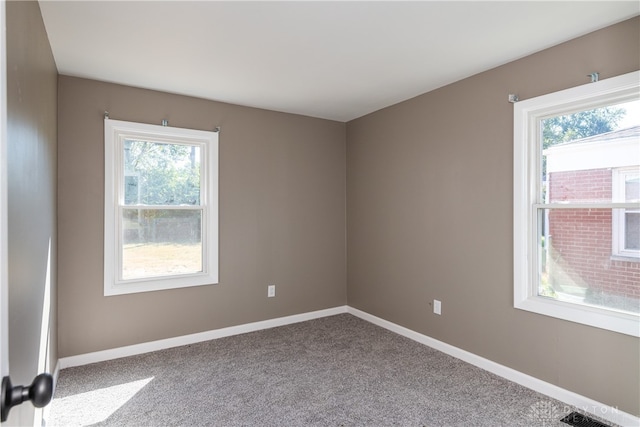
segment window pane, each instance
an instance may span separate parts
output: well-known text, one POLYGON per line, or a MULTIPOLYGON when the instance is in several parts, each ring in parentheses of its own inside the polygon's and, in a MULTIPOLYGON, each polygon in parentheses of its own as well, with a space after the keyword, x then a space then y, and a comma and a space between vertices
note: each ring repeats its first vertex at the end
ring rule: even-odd
POLYGON ((616 260, 611 258, 612 238, 612 209, 539 209, 539 216, 539 272, 538 295, 574 303, 600 306, 618 310, 640 313, 640 281, 636 280, 640 273, 640 263, 634 260, 616 260))
MULTIPOLYGON (((606 106, 548 118, 541 121, 542 153, 540 184, 540 203, 587 203, 591 202, 602 203, 612 202, 612 168, 623 166, 632 166, 633 162, 629 163, 630 159, 637 158, 640 151, 640 100, 623 104, 606 106)), ((637 173, 634 177, 630 175, 628 192, 637 196, 638 190, 637 173)))
POLYGON ((640 173, 628 172, 624 174, 624 201, 629 202, 640 202, 640 173))
POLYGON ((123 227, 122 270, 121 274, 123 280, 151 277, 190 274, 202 272, 202 210, 163 210, 124 208, 122 220, 123 227))
POLYGON ((624 249, 629 250, 640 250, 640 212, 626 210, 625 215, 625 240, 624 249))
POLYGON ((201 151, 199 146, 163 143, 135 140, 125 140, 123 146, 123 156, 125 176, 124 187, 124 199, 125 205, 200 205, 200 165, 201 151))

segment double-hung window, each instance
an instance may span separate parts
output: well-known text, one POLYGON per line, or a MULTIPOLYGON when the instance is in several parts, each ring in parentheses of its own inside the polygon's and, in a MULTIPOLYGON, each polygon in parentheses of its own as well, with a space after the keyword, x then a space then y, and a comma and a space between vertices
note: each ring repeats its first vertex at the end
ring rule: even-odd
MULTIPOLYGON (((640 262, 640 208, 633 208, 629 209, 615 209, 613 213, 613 236, 612 240, 613 246, 612 251, 615 256, 623 257, 636 258, 640 262)), ((640 203, 640 172, 638 168, 628 167, 613 169, 613 195, 614 201, 625 203, 640 203)), ((637 277, 637 281, 640 282, 640 277, 637 277)))
POLYGON ((212 284, 218 283, 218 133, 112 120, 107 118, 105 122, 104 294, 113 295, 212 284))
POLYGON ((640 336, 640 199, 639 195, 640 159, 640 71, 517 102, 514 106, 514 307, 521 309, 635 336, 640 336))

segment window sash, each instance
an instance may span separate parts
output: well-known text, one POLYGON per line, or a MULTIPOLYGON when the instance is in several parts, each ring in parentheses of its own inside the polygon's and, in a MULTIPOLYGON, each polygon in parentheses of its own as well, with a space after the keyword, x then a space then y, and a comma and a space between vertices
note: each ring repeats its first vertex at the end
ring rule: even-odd
MULTIPOLYGON (((139 175, 132 175, 127 170, 125 148, 126 143, 136 141, 157 145, 167 145, 198 148, 199 152, 199 167, 200 169, 198 187, 198 203, 194 204, 188 204, 189 206, 205 205, 207 192, 206 189, 206 180, 203 175, 208 170, 207 159, 207 145, 201 142, 190 142, 160 138, 150 138, 143 135, 131 136, 133 135, 121 135, 118 141, 119 159, 119 168, 117 177, 118 181, 118 203, 121 205, 127 205, 126 200, 126 189, 127 177, 137 176, 139 175)), ((172 204, 170 205, 152 205, 155 206, 183 206, 187 204, 172 204)), ((129 204, 129 206, 146 205, 151 204, 129 204)))
MULTIPOLYGON (((173 279, 177 279, 181 277, 188 277, 207 276, 209 267, 207 262, 208 241, 204 238, 207 234, 207 210, 201 206, 168 206, 158 207, 154 205, 125 205, 118 208, 118 226, 119 240, 117 267, 118 271, 117 278, 115 282, 118 285, 130 283, 143 282, 151 280, 173 279), (125 264, 125 259, 124 252, 126 245, 124 234, 127 230, 124 226, 125 210, 134 211, 143 211, 147 210, 154 211, 200 212, 200 217, 199 221, 200 227, 200 257, 201 267, 200 271, 184 273, 168 274, 150 274, 142 277, 128 278, 124 278, 125 264)), ((153 242, 145 242, 140 245, 147 245, 153 242)))

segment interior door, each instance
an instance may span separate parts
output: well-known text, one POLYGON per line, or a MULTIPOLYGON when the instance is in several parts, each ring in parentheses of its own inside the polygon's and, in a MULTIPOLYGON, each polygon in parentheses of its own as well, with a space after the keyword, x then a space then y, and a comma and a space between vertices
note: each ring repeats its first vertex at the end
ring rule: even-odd
POLYGON ((9 374, 8 349, 8 277, 7 266, 8 262, 7 251, 7 209, 6 204, 7 200, 6 149, 6 49, 5 0, 0 1, 0 372, 2 379, 9 374))
POLYGON ((5 0, 0 1, 0 373, 2 378, 9 374, 8 353, 8 298, 7 275, 7 237, 6 180, 6 59, 5 40, 6 36, 5 27, 5 0))
POLYGON ((34 379, 36 372, 50 371, 48 364, 50 300, 51 242, 50 237, 47 258, 47 265, 39 268, 29 263, 35 260, 27 256, 20 256, 18 262, 11 262, 9 242, 9 181, 8 139, 7 42, 7 4, 5 0, 0 0, 0 366, 2 378, 2 420, 8 425, 16 425, 25 426, 42 424, 42 412, 34 410, 34 406, 38 408, 44 407, 51 399, 53 391, 53 380, 50 374, 39 375, 34 379), (47 271, 37 285, 41 288, 42 304, 34 297, 26 298, 20 286, 17 292, 11 292, 9 270, 10 263, 19 271, 24 270, 47 271), (17 380, 28 385, 12 384, 10 377, 10 355, 13 372, 17 380), (11 355, 10 343, 19 343, 12 348, 19 353, 11 355), (18 405, 28 400, 35 404, 18 405), (24 351, 25 343, 29 343, 29 351, 24 351), (10 303, 13 293, 16 304, 10 303), (12 316, 8 314, 12 308, 12 316))

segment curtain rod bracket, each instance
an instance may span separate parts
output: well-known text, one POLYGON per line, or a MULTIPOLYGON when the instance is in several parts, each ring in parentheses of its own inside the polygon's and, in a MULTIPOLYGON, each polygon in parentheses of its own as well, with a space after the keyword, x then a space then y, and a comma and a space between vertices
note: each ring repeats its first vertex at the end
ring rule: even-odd
MULTIPOLYGON (((168 120, 166 119, 162 119, 161 124, 162 126, 167 127, 169 124, 168 120)), ((106 109, 104 112, 104 119, 110 119, 110 114, 106 109)), ((215 126, 213 130, 213 132, 217 133, 220 132, 221 128, 220 126, 215 126)))
POLYGON ((586 76, 591 78, 591 83, 598 82, 599 80, 599 74, 598 72, 594 72, 589 74, 586 76))
POLYGON ((517 94, 509 94, 508 97, 508 101, 511 103, 515 103, 519 101, 519 98, 517 94))

